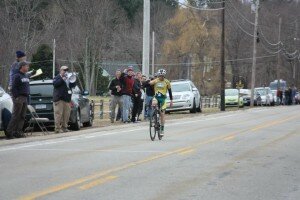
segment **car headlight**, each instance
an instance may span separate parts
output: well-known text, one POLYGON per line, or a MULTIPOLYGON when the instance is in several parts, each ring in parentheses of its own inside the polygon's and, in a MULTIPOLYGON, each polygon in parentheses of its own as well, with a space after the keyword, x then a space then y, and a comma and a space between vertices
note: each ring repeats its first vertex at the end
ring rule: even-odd
POLYGON ((188 94, 184 94, 186 95, 183 95, 182 99, 185 100, 189 99, 190 97, 190 95, 188 94))

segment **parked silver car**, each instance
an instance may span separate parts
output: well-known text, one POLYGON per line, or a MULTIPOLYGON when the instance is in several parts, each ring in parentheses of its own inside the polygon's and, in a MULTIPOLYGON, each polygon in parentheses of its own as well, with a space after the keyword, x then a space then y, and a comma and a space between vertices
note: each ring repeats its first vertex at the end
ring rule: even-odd
POLYGON ((167 101, 167 107, 166 111, 168 112, 189 110, 192 113, 201 112, 202 110, 201 100, 201 96, 199 91, 193 83, 192 81, 188 80, 173 80, 175 81, 171 81, 171 85, 173 98, 173 105, 171 108, 169 103, 170 101, 168 94, 166 95, 168 96, 167 101))
POLYGON ((275 98, 273 94, 272 93, 271 89, 268 87, 258 87, 260 88, 255 88, 255 93, 254 91, 255 97, 256 100, 258 97, 259 96, 261 100, 261 102, 257 101, 257 104, 266 105, 270 106, 270 105, 274 106, 275 104, 275 98))
POLYGON ((2 131, 6 131, 6 129, 10 120, 12 111, 13 105, 12 99, 10 95, 6 93, 2 87, 0 87, 0 130, 2 131))

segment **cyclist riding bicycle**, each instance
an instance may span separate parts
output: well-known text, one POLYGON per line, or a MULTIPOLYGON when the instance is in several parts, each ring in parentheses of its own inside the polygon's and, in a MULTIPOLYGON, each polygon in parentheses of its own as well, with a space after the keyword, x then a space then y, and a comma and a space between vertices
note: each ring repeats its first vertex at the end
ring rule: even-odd
POLYGON ((170 81, 165 78, 166 74, 166 70, 164 69, 159 69, 157 73, 157 78, 149 82, 149 84, 154 86, 155 95, 152 101, 152 105, 154 105, 158 103, 159 107, 161 110, 160 119, 161 117, 161 133, 162 137, 164 133, 165 115, 165 111, 167 107, 166 101, 167 95, 166 97, 167 92, 169 93, 170 101, 170 107, 174 106, 173 105, 173 99, 172 94, 170 81))

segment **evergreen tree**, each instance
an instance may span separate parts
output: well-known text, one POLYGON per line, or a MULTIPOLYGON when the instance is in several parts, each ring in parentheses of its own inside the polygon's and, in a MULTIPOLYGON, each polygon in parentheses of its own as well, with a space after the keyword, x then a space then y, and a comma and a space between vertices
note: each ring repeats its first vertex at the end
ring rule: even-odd
POLYGON ((42 69, 43 73, 43 74, 38 77, 38 79, 48 79, 52 78, 53 66, 52 62, 53 56, 52 50, 50 46, 46 44, 43 44, 39 46, 36 53, 32 55, 32 61, 31 59, 32 64, 30 66, 31 71, 32 69, 36 70, 38 69, 42 69))

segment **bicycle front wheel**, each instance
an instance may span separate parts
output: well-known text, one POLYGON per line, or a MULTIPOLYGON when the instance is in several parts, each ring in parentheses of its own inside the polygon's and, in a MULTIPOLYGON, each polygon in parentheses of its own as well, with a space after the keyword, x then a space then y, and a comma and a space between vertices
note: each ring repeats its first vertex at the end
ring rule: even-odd
POLYGON ((157 122, 157 118, 156 111, 154 111, 150 119, 150 137, 152 141, 154 141, 156 136, 157 128, 156 128, 158 120, 157 122))

